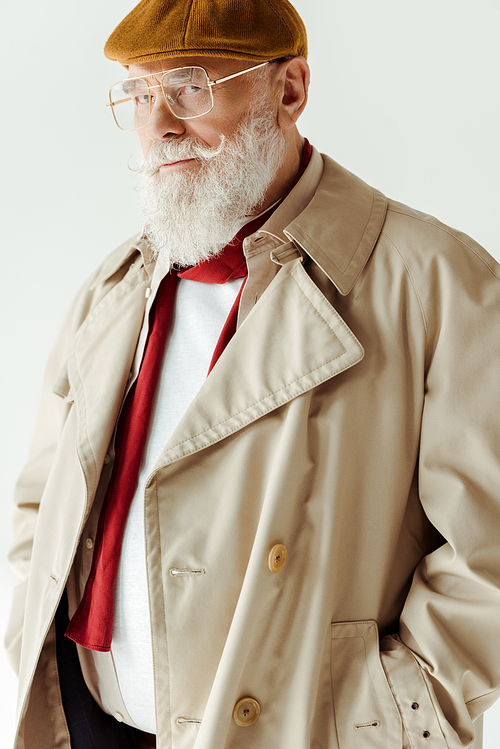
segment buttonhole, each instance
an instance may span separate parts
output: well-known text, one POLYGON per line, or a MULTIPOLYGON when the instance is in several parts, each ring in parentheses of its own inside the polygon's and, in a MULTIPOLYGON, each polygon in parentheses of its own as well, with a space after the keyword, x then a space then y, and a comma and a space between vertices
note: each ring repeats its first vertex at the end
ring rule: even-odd
POLYGON ((361 724, 355 724, 355 730, 358 730, 373 727, 378 727, 381 725, 380 721, 376 720, 367 723, 361 724))
POLYGON ((178 725, 189 724, 201 724, 201 720, 197 719, 188 719, 183 717, 179 717, 178 719, 177 717, 177 723, 178 725))
POLYGON ((206 573, 206 569, 196 569, 174 568, 170 568, 170 576, 202 575, 206 573))

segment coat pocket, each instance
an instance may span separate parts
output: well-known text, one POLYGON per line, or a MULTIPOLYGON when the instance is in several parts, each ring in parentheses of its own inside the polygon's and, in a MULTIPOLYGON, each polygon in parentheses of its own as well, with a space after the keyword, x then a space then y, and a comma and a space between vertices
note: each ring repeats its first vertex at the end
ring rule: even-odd
POLYGON ((331 623, 331 663, 332 691, 339 749, 401 749, 403 741, 403 728, 401 718, 383 669, 380 658, 378 628, 376 622, 370 621, 331 623))

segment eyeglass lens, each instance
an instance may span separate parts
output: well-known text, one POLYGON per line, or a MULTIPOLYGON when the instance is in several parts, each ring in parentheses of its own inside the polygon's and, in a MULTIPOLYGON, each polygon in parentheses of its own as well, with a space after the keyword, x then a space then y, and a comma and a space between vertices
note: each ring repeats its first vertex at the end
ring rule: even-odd
MULTIPOLYGON (((175 116, 181 119, 187 119, 201 116, 208 113, 212 108, 213 103, 211 90, 206 72, 202 67, 188 67, 165 72, 160 80, 164 95, 170 108, 175 116)), ((155 84, 149 89, 145 80, 141 78, 134 78, 124 80, 114 85, 110 91, 110 99, 117 124, 122 130, 135 130, 147 126, 153 101, 158 92, 159 87, 155 84)))

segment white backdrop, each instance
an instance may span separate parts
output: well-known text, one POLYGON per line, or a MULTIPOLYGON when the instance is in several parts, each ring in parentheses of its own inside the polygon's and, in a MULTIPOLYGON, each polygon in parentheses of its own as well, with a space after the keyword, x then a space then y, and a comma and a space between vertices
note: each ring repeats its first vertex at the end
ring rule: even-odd
MULTIPOLYGON (((1 374, 2 409, 0 499, 0 578, 2 601, 0 627, 3 631, 12 580, 3 559, 10 540, 8 515, 13 483, 25 459, 43 365, 65 310, 81 282, 108 252, 140 228, 131 174, 125 169, 128 156, 139 154, 133 135, 119 133, 105 107, 108 86, 121 77, 121 67, 104 59, 101 50, 109 32, 134 5, 134 0, 90 0, 74 4, 66 0, 2 2, 0 9, 0 47, 4 82, 9 90, 1 101, 1 163, 2 310, 1 343, 5 356, 1 374)), ((302 133, 323 151, 390 196, 428 212, 473 236, 500 260, 499 226, 500 204, 500 100, 498 78, 500 67, 500 0, 294 0, 309 29, 312 80, 310 104, 300 123, 302 133)), ((1 654, 0 706, 1 746, 7 748, 12 744, 15 680, 1 654)), ((485 749, 498 749, 500 738, 500 708, 494 708, 487 713, 485 749)))

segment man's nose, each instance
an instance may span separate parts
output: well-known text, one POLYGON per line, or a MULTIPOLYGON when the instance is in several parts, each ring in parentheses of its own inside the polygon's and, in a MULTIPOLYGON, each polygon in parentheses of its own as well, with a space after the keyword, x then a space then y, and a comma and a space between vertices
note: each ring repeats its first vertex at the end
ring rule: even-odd
POLYGON ((147 126, 145 129, 146 136, 152 141, 160 141, 172 135, 181 135, 185 133, 186 128, 183 120, 179 119, 173 114, 168 106, 162 93, 158 93, 155 97, 147 126))

